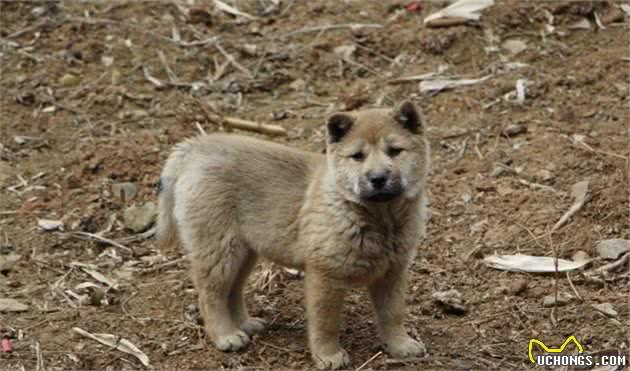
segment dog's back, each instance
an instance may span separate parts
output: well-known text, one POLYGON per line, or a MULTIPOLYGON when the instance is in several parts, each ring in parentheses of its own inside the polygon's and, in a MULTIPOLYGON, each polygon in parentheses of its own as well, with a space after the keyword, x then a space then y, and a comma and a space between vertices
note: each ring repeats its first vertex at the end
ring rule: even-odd
POLYGON ((318 156, 275 143, 238 135, 212 134, 191 139, 179 144, 168 158, 160 180, 159 213, 157 236, 162 243, 172 243, 178 241, 175 223, 211 223, 218 218, 224 223, 231 222, 237 224, 242 235, 250 244, 272 246, 281 244, 292 236, 271 234, 270 231, 284 230, 296 220, 309 180, 309 167, 316 166, 318 156))

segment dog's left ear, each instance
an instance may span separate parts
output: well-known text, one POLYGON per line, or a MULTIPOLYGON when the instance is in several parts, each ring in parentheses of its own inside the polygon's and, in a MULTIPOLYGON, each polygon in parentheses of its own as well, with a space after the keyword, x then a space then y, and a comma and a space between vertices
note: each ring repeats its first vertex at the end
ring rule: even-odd
POLYGON ((413 103, 409 101, 405 101, 396 109, 394 118, 401 126, 415 134, 419 134, 423 133, 424 126, 421 115, 419 111, 413 103))

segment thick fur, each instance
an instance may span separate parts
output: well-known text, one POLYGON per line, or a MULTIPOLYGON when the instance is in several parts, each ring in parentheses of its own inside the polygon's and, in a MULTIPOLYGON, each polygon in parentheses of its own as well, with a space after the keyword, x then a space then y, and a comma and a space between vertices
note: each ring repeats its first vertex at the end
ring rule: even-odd
POLYGON ((303 152, 278 144, 242 136, 215 134, 191 139, 177 146, 169 158, 162 174, 159 202, 158 238, 167 243, 180 241, 189 254, 193 281, 199 293, 200 308, 208 334, 220 350, 235 351, 248 344, 251 334, 265 326, 262 319, 249 317, 243 298, 243 289, 258 255, 282 265, 304 270, 309 342, 314 362, 321 368, 337 368, 349 366, 349 357, 338 342, 343 299, 347 290, 354 287, 367 287, 375 308, 379 333, 389 353, 396 357, 414 356, 424 352, 424 346, 409 336, 403 325, 405 282, 424 225, 425 181, 429 166, 429 148, 422 119, 414 106, 407 102, 395 109, 378 109, 334 114, 328 121, 328 142, 326 155, 303 152))

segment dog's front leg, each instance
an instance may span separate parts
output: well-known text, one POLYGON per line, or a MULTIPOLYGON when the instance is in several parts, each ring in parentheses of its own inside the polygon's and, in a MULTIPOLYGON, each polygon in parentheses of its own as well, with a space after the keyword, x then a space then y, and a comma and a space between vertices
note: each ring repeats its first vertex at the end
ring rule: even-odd
POLYGON ((394 357, 404 357, 419 356, 425 354, 425 347, 423 343, 415 340, 409 336, 404 326, 405 298, 407 267, 398 267, 390 269, 384 276, 372 283, 369 287, 370 294, 375 310, 377 318, 377 326, 379 334, 386 347, 387 352, 394 357))
POLYGON ((348 366, 350 362, 349 357, 345 350, 341 348, 339 340, 339 330, 341 322, 343 302, 345 294, 345 289, 335 287, 331 281, 321 272, 307 268, 305 272, 305 281, 306 311, 308 326, 308 333, 311 356, 319 369, 336 369, 348 366))

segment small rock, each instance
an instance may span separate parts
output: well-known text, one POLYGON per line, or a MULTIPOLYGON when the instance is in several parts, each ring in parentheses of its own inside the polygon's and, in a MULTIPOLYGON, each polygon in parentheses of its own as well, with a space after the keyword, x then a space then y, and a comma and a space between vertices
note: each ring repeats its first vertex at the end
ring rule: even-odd
POLYGON ((125 226, 137 234, 146 230, 155 222, 157 209, 155 204, 152 202, 148 202, 140 207, 136 206, 132 206, 126 209, 124 213, 124 218, 125 226))
POLYGON ((101 56, 101 62, 102 64, 108 67, 112 65, 114 61, 114 57, 110 56, 101 56))
POLYGON ((516 296, 526 291, 528 287, 528 281, 525 279, 517 279, 509 284, 508 289, 508 293, 514 296, 516 296))
POLYGON ((591 259, 590 258, 589 254, 582 250, 579 250, 575 252, 572 257, 572 260, 576 262, 588 261, 591 259))
POLYGON ((459 315, 465 314, 467 310, 463 304, 463 296, 459 291, 454 289, 449 289, 451 290, 434 292, 432 295, 433 300, 439 305, 448 313, 459 315))
POLYGON ((544 181, 549 181, 555 178, 555 175, 551 172, 549 170, 543 169, 539 171, 538 171, 536 175, 538 175, 536 176, 544 181))
POLYGON ((510 39, 506 41, 502 44, 502 48, 505 49, 513 55, 516 55, 522 52, 527 49, 527 45, 524 41, 516 39, 510 39))
POLYGON ((115 68, 113 68, 111 74, 111 81, 112 85, 117 85, 119 84, 122 77, 122 75, 119 69, 115 68))
POLYGON ((572 298, 571 296, 565 294, 559 293, 556 301, 555 293, 554 295, 548 295, 543 298, 543 306, 545 307, 560 306, 568 303, 572 298))
POLYGON ((289 84, 289 88, 295 91, 301 91, 305 89, 306 85, 305 81, 301 79, 297 79, 295 80, 289 84))
POLYGON ((500 176, 506 172, 506 171, 503 167, 499 166, 495 166, 490 175, 491 177, 496 178, 500 176))
POLYGON ((0 312, 20 312, 27 311, 29 307, 27 305, 17 301, 17 300, 9 298, 0 298, 0 312))
POLYGON ((63 229, 63 222, 59 220, 39 219, 38 218, 37 223, 39 227, 46 231, 51 231, 61 229, 63 229))
POLYGON ((59 84, 62 86, 66 87, 70 87, 75 85, 79 82, 79 78, 75 75, 71 74, 64 74, 59 80, 59 84))
POLYGON ((46 10, 44 7, 40 6, 32 9, 31 12, 32 15, 37 18, 43 15, 46 11, 46 10))
POLYGON ((135 183, 129 182, 124 182, 120 183, 116 183, 112 185, 112 192, 114 196, 118 198, 124 202, 127 202, 132 200, 137 196, 138 192, 138 187, 135 183))
POLYGON ((527 133, 527 127, 521 124, 510 124, 505 130, 504 128, 503 134, 508 137, 516 136, 516 135, 520 134, 527 133))
POLYGON ((352 44, 350 45, 342 45, 334 48, 334 52, 340 59, 344 60, 348 60, 352 59, 352 56, 356 50, 356 46, 352 44))
POLYGON ((630 240, 618 239, 610 239, 599 242, 596 248, 598 252, 599 256, 605 259, 617 259, 621 255, 629 251, 630 251, 630 240))
POLYGON ((10 253, 6 255, 0 255, 0 273, 4 273, 10 271, 17 262, 21 259, 21 255, 14 253, 10 253))
POLYGON ((596 304, 592 304, 592 307, 604 314, 611 317, 616 317, 619 313, 613 308, 612 304, 607 302, 607 303, 596 304))

